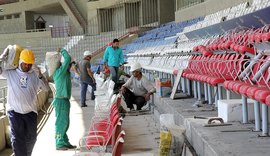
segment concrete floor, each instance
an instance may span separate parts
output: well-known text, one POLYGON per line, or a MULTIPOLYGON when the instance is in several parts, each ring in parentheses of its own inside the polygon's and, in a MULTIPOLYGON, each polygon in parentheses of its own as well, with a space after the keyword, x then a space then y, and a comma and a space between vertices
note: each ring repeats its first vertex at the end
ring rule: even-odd
MULTIPOLYGON (((155 156, 157 155, 159 139, 159 126, 155 123, 153 114, 147 114, 149 115, 133 116, 127 116, 124 118, 123 127, 126 133, 124 146, 123 150, 122 155, 127 156, 155 156)), ((55 113, 53 107, 50 105, 48 105, 48 110, 46 114, 42 112, 39 113, 40 118, 39 131, 38 138, 33 151, 32 156, 71 156, 75 154, 75 150, 61 151, 55 151, 55 145, 54 134, 55 128, 54 124, 55 120, 55 113)), ((85 136, 89 126, 92 115, 93 117, 94 107, 94 102, 89 100, 87 101, 88 107, 80 108, 79 103, 80 98, 79 96, 80 92, 79 87, 73 87, 72 94, 71 103, 70 122, 70 126, 67 134, 71 143, 78 146, 79 139, 84 136, 85 136)), ((11 149, 8 149, 2 152, 1 152, 0 156, 9 156, 11 153, 11 149)))
MULTIPOLYGON (((174 114, 175 119, 177 125, 183 125, 186 129, 186 136, 188 140, 195 150, 198 155, 203 156, 270 156, 270 137, 258 137, 262 132, 253 132, 254 126, 253 120, 247 124, 243 124, 239 121, 240 122, 228 122, 233 125, 224 126, 210 127, 204 127, 207 123, 208 119, 195 119, 194 116, 204 117, 208 118, 213 117, 217 117, 218 113, 214 105, 210 105, 206 104, 201 107, 194 107, 194 103, 196 102, 194 98, 189 98, 173 100, 169 98, 164 98, 156 97, 155 102, 157 111, 155 111, 155 115, 158 117, 160 113, 167 113, 174 114)), ((240 117, 243 114, 239 114, 240 117)))
MULTIPOLYGON (((157 155, 159 142, 159 124, 155 119, 159 119, 159 115, 165 113, 173 114, 177 125, 183 125, 186 129, 186 136, 189 142, 196 151, 198 155, 205 156, 270 156, 270 150, 269 145, 270 143, 270 137, 257 137, 262 132, 253 132, 254 124, 251 120, 249 124, 241 124, 241 122, 229 122, 233 125, 228 126, 210 127, 203 127, 207 123, 207 119, 195 119, 194 116, 209 117, 217 117, 217 111, 213 105, 204 105, 198 108, 193 106, 196 101, 192 98, 186 98, 174 100, 167 98, 163 98, 155 97, 155 110, 153 115, 126 116, 123 123, 123 128, 126 132, 124 148, 122 152, 124 156, 131 156, 135 155, 140 156, 148 156, 157 155)), ((79 105, 79 87, 74 87, 71 102, 72 103, 70 117, 71 120, 68 134, 71 143, 77 145, 80 138, 84 136, 89 126, 90 120, 93 114, 94 104, 92 101, 88 101, 88 107, 82 109, 79 105)), ((42 123, 47 123, 40 127, 41 130, 35 147, 33 152, 33 156, 41 156, 45 155, 58 156, 72 156, 75 152, 74 150, 66 151, 55 151, 54 134, 54 124, 55 120, 53 108, 49 107, 49 113, 45 115, 41 111, 40 116, 46 116, 41 122, 42 123)), ((5 152, 1 152, 0 156, 10 156, 10 150, 6 150, 5 152)))

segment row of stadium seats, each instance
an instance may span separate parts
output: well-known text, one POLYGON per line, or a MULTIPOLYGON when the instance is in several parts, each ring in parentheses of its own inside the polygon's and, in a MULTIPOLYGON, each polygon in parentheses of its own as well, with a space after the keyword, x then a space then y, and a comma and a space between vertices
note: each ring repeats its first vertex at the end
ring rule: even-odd
POLYGON ((113 95, 114 82, 109 79, 104 82, 104 79, 97 74, 95 74, 95 78, 97 81, 97 91, 95 91, 95 111, 94 115, 91 119, 89 128, 86 136, 80 139, 79 144, 80 142, 80 152, 76 152, 75 156, 88 155, 106 155, 119 156, 121 155, 123 146, 125 133, 122 129, 122 125, 123 119, 120 115, 118 108, 122 102, 121 95, 113 95), (112 149, 111 153, 105 153, 110 146, 112 149))
MULTIPOLYGON (((175 44, 168 44, 151 46, 147 45, 141 49, 133 49, 132 53, 128 53, 127 66, 136 62, 140 62, 142 64, 144 71, 148 74, 149 78, 155 76, 154 73, 159 73, 160 79, 167 75, 167 78, 175 78, 179 71, 183 71, 181 78, 181 88, 182 92, 192 95, 200 101, 204 94, 204 100, 211 104, 217 104, 217 101, 223 99, 222 91, 226 90, 227 98, 232 94, 241 96, 243 111, 242 113, 243 123, 248 123, 247 103, 247 99, 253 99, 254 101, 255 130, 260 131, 262 128, 262 135, 265 136, 269 134, 268 125, 268 105, 270 105, 270 86, 269 82, 270 78, 269 74, 270 62, 269 53, 270 29, 269 24, 259 28, 247 28, 239 27, 215 36, 207 36, 190 40, 185 36, 185 32, 191 31, 205 27, 253 12, 266 7, 270 5, 269 1, 260 0, 256 0, 250 5, 247 3, 243 3, 237 6, 223 10, 211 15, 206 16, 203 20, 185 28, 177 34, 178 38, 175 44), (260 115, 260 104, 262 108, 262 117, 260 115), (262 118, 262 122, 259 120, 262 118)), ((149 37, 152 32, 155 36, 156 31, 147 31, 149 37)), ((143 41, 144 38, 139 38, 137 41, 143 41)), ((130 45, 138 45, 136 42, 130 45)), ((172 23, 167 24, 172 26, 172 23)))

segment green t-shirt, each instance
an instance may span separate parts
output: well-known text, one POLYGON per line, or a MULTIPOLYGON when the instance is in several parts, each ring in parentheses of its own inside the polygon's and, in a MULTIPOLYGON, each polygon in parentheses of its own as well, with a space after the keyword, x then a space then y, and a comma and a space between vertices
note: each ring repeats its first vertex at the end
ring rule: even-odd
POLYGON ((118 79, 119 79, 121 75, 125 75, 125 72, 122 70, 118 70, 118 79))

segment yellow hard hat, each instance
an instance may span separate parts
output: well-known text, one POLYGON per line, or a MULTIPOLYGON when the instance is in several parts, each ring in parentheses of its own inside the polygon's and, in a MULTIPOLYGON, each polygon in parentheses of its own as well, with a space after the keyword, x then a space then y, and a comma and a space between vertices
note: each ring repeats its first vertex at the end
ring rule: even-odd
POLYGON ((20 58, 22 61, 23 62, 27 64, 34 64, 35 63, 35 59, 34 54, 31 50, 27 49, 25 49, 21 52, 20 57, 20 58))

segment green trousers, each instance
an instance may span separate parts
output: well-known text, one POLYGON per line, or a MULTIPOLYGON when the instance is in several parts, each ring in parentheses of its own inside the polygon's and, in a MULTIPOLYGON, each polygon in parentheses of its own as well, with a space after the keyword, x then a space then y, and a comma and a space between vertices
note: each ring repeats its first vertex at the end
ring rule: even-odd
POLYGON ((70 145, 68 137, 66 133, 69 127, 69 122, 70 122, 69 118, 70 108, 70 104, 69 99, 63 99, 55 98, 53 102, 53 106, 55 107, 56 118, 55 127, 55 134, 56 148, 57 148, 70 145))

